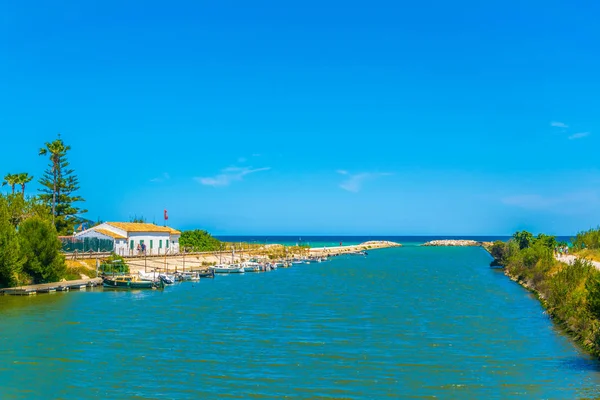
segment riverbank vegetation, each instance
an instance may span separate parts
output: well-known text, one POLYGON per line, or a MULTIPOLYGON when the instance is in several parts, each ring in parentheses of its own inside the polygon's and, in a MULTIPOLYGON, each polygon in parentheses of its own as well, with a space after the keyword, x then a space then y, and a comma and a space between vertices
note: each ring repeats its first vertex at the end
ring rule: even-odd
POLYGON ((25 196, 26 185, 34 179, 29 173, 9 173, 4 176, 2 186, 10 185, 11 191, 7 194, 0 194, 0 287, 5 287, 58 281, 68 276, 72 272, 68 270, 64 257, 61 252, 61 243, 58 235, 72 235, 80 214, 86 212, 75 205, 84 200, 75 193, 79 188, 78 180, 67 159, 67 153, 70 149, 59 137, 52 142, 47 142, 38 154, 49 157, 49 165, 39 182, 41 186, 39 195, 25 196), (20 193, 16 191, 17 185, 21 187, 20 193))
POLYGON ((583 258, 591 259, 596 261, 600 261, 600 226, 599 228, 593 229, 586 231, 578 233, 572 240, 573 251, 579 256, 583 258))
POLYGON ((209 251, 215 251, 224 250, 224 243, 214 237, 206 231, 202 230, 190 230, 182 232, 179 241, 180 247, 186 249, 186 251, 200 252, 209 251))
POLYGON ((508 242, 497 241, 488 249, 498 264, 504 267, 506 275, 537 294, 550 316, 586 349, 596 356, 600 356, 600 272, 584 259, 578 259, 570 265, 555 260, 554 253, 561 244, 557 242, 555 237, 541 234, 535 237, 528 232, 516 232, 508 242))

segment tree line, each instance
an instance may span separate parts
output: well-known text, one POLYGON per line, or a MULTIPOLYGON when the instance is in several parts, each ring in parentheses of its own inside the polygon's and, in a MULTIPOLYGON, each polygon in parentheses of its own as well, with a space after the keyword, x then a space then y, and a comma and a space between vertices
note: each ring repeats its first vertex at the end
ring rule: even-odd
POLYGON ((66 275, 65 260, 61 253, 61 244, 58 235, 72 235, 76 225, 81 219, 80 215, 87 212, 76 205, 85 200, 76 194, 79 189, 79 182, 67 159, 67 153, 71 148, 65 144, 59 135, 58 139, 46 143, 37 154, 48 158, 49 164, 39 180, 41 187, 37 195, 25 196, 25 186, 35 178, 28 173, 9 173, 5 175, 1 186, 11 186, 11 193, 0 195, 0 287, 58 281, 66 275), (16 192, 16 186, 21 186, 21 193, 16 192))

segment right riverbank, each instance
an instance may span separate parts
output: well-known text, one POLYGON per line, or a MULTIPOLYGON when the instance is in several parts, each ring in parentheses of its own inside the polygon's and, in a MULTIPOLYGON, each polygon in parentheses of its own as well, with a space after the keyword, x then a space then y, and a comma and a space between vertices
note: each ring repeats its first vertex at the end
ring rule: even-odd
POLYGON ((590 262, 581 258, 570 259, 568 263, 555 259, 556 240, 552 236, 542 235, 535 237, 518 232, 507 242, 497 242, 484 246, 494 258, 494 265, 502 267, 505 275, 536 295, 549 316, 560 327, 584 349, 597 358, 600 356, 600 271, 590 262))

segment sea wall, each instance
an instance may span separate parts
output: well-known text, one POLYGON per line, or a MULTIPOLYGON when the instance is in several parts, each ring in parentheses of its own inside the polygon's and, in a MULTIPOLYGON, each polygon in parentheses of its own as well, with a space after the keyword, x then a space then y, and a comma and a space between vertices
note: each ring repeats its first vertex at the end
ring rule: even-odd
POLYGON ((433 240, 425 243, 421 246, 437 246, 441 247, 448 246, 464 247, 473 246, 482 246, 483 242, 479 242, 474 240, 451 239, 453 240, 433 240))
POLYGON ((389 241, 368 241, 358 245, 340 246, 328 247, 310 248, 310 256, 323 256, 336 255, 376 249, 388 248, 395 247, 401 247, 401 244, 389 241))

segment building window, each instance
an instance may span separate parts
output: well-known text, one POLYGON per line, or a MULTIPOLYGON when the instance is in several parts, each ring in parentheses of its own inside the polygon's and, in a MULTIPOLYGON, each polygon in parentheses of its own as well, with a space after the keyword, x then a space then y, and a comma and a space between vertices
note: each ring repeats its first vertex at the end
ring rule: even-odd
POLYGON ((166 240, 166 248, 169 248, 169 240, 166 240))
POLYGON ((153 247, 153 240, 150 240, 150 249, 154 248, 153 247))
POLYGON ((134 248, 134 240, 130 240, 130 249, 133 250, 134 248))
POLYGON ((162 240, 159 240, 159 249, 162 249, 162 240))

